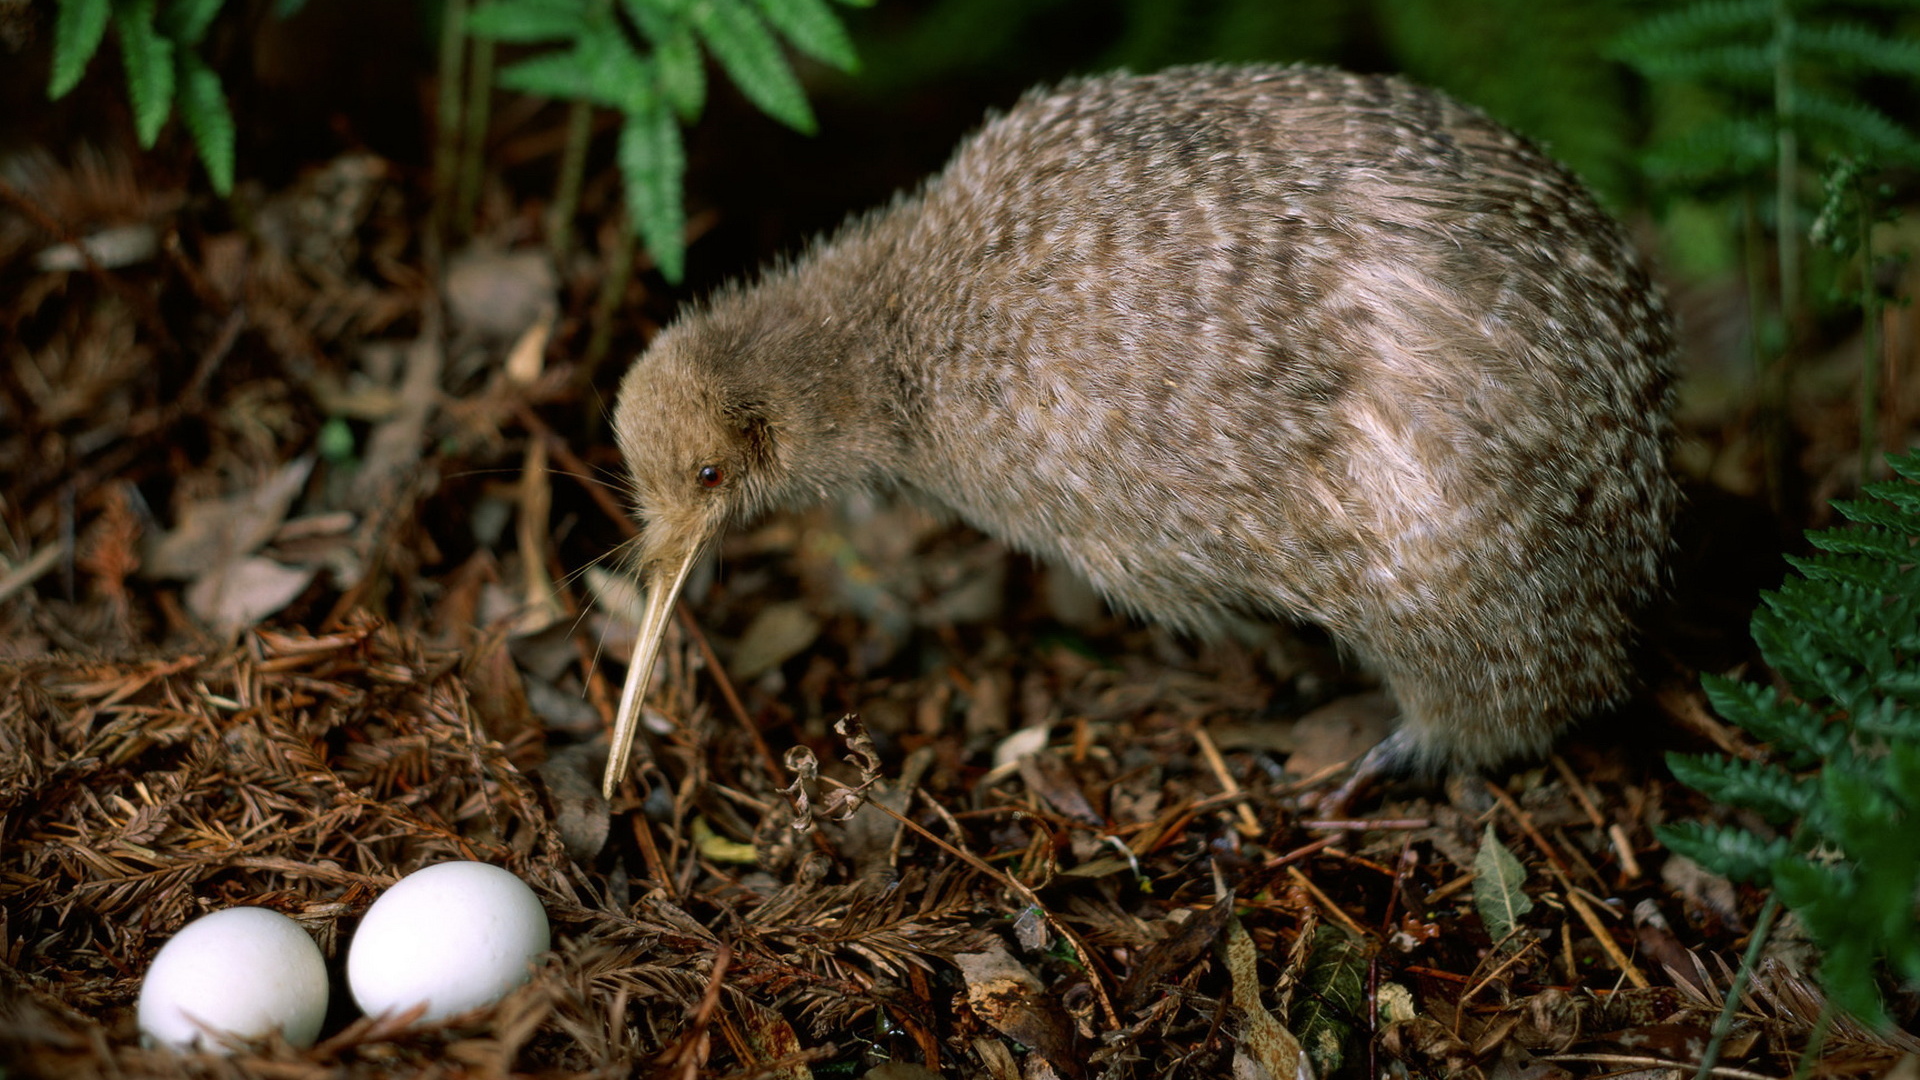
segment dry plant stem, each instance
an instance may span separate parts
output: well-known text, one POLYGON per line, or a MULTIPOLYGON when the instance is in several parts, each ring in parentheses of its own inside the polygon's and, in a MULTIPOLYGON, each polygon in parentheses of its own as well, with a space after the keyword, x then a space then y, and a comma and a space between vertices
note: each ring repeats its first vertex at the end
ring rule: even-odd
POLYGON ((710 1029, 724 984, 724 975, 731 962, 731 949, 724 941, 716 944, 708 985, 689 1023, 689 1029, 679 1038, 677 1047, 668 1054, 663 1054, 660 1062, 673 1070, 671 1074, 684 1080, 695 1080, 708 1054, 704 1051, 711 1036, 710 1029))
POLYGON ((565 472, 579 483, 593 501, 622 532, 625 539, 630 541, 639 535, 639 530, 628 513, 619 504, 614 490, 598 477, 592 467, 572 451, 566 441, 524 403, 516 402, 513 407, 516 418, 531 432, 545 441, 553 458, 559 462, 565 472))
POLYGON ((1554 754, 1549 758, 1552 764, 1592 825, 1597 829, 1605 829, 1607 821, 1590 797, 1583 784, 1570 766, 1560 754, 1554 754))
POLYGON ((473 39, 468 73, 463 142, 458 180, 457 225, 462 234, 473 235, 476 231, 476 212, 482 177, 485 147, 491 111, 491 89, 494 69, 495 43, 489 39, 473 39))
POLYGON ((1821 1009, 1797 1063, 1792 1080, 1807 1080, 1819 1062, 1821 1052, 1834 1017, 1834 1007, 1830 998, 1822 1001, 1821 1009))
MULTIPOLYGON (((1217 747, 1202 725, 1196 721, 1191 727, 1194 740, 1225 794, 1238 798, 1242 793, 1242 789, 1232 775, 1217 747)), ((1243 801, 1237 804, 1238 831, 1246 838, 1258 837, 1264 830, 1248 804, 1243 801)))
POLYGON ((36 551, 25 560, 0 577, 0 603, 3 603, 15 593, 31 584, 56 566, 62 553, 62 546, 58 544, 48 544, 36 551))
MULTIPOLYGON (((906 816, 877 800, 866 800, 862 805, 874 807, 957 859, 999 883, 1019 897, 1042 917, 1050 927, 1072 946, 1088 975, 1088 982, 1109 1022, 1117 1027, 1123 1022, 1100 976, 1102 970, 1091 950, 1073 929, 1056 918, 1035 893, 1022 883, 972 854, 941 838, 906 816)), ((938 812, 946 812, 930 797, 927 802, 938 812)), ((851 786, 822 777, 842 787, 851 786)))
POLYGON ((694 642, 704 658, 708 671, 720 689, 732 713, 754 746, 770 776, 784 775, 785 767, 773 753, 741 701, 723 666, 684 600, 678 600, 675 605, 677 616, 683 630, 694 642))
POLYGON ((439 76, 436 124, 437 128, 433 183, 434 201, 430 238, 438 248, 444 250, 444 235, 450 223, 458 162, 461 125, 459 117, 463 84, 462 71, 465 38, 464 27, 468 5, 466 0, 447 0, 442 9, 442 23, 439 44, 439 76))
POLYGON ((1721 1012, 1715 1022, 1711 1036, 1695 1075, 1695 1080, 1708 1080, 1713 1073, 1725 1041, 1732 1029, 1733 1021, 1753 972, 1759 963, 1764 946, 1782 905, 1776 893, 1770 892, 1757 919, 1741 964, 1729 986, 1721 1012))
POLYGON ((1615 965, 1636 988, 1644 990, 1651 987, 1651 982, 1619 947, 1600 919, 1594 908, 1563 877, 1564 897, 1615 965))
POLYGON ((1488 780, 1486 787, 1496 800, 1545 858, 1550 866, 1564 881, 1567 868, 1565 861, 1554 845, 1537 829, 1529 814, 1525 811, 1498 785, 1488 780))
POLYGON ((1652 984, 1615 942, 1596 912, 1578 892, 1568 876, 1566 864, 1559 852, 1537 829, 1531 819, 1502 788, 1490 782, 1486 786, 1501 806, 1545 856, 1547 868, 1558 883, 1568 903, 1615 965, 1637 988, 1646 989, 1652 984))
MULTIPOLYGON (((1612 1075, 1632 1073, 1647 1069, 1671 1071, 1676 1063, 1670 1060, 1656 1057, 1618 1054, 1554 1054, 1541 1056, 1539 1060, 1553 1062, 1587 1062, 1618 1067, 1612 1075)), ((1710 1075, 1728 1080, 1779 1080, 1769 1075, 1732 1067, 1716 1067, 1710 1070, 1710 1075)), ((1703 1080, 1709 1073, 1704 1070, 1695 1076, 1703 1080)))
POLYGON ((578 208, 579 196, 584 177, 585 160, 591 133, 593 106, 584 100, 569 104, 566 137, 549 220, 549 249, 554 262, 564 275, 564 263, 571 246, 573 221, 578 208))
MULTIPOLYGON (((1456 1038, 1462 1038, 1461 1028, 1470 1002, 1479 992, 1491 985, 1507 971, 1519 964, 1522 959, 1530 956, 1537 946, 1537 941, 1529 940, 1522 947, 1507 957, 1493 969, 1470 983, 1457 1000, 1453 1010, 1453 1026, 1450 1033, 1456 1038)), ((1507 938, 1496 944, 1496 948, 1503 945, 1513 934, 1509 934, 1507 938)))
POLYGON ((580 386, 592 385, 594 375, 610 348, 615 317, 632 276, 636 250, 633 230, 624 209, 608 227, 613 234, 613 246, 606 259, 606 271, 592 314, 592 333, 581 360, 579 376, 580 386))
POLYGON ((1289 866, 1286 871, 1291 880, 1317 902, 1329 917, 1353 934, 1363 939, 1372 936, 1322 891, 1296 866, 1289 866))

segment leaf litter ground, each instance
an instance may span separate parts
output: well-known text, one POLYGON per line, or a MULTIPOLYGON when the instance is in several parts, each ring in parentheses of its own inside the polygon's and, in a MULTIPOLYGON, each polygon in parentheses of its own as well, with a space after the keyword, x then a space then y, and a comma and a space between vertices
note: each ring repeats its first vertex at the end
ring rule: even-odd
MULTIPOLYGON (((617 547, 630 532, 601 415, 609 378, 557 363, 588 339, 599 261, 578 251, 556 272, 511 211, 435 281, 393 169, 366 155, 343 158, 251 203, 247 229, 144 188, 109 156, 13 173, 0 219, 0 281, 9 343, 0 460, 0 1061, 8 1076, 1202 1077, 1283 1075, 1301 1045, 1323 1075, 1601 1076, 1697 1061, 1759 898, 1664 856, 1651 826, 1704 809, 1664 777, 1657 750, 1715 742, 1746 753, 1701 707, 1686 665, 1733 665, 1747 593, 1686 589, 1653 691, 1543 764, 1445 793, 1403 786, 1363 806, 1365 825, 1319 820, 1311 797, 1383 728, 1392 708, 1311 632, 1259 627, 1204 645, 1111 618, 1079 585, 919 508, 877 500, 777 518, 730 538, 669 636, 633 776, 610 805, 597 792, 605 729, 632 632, 617 547), (340 979, 347 942, 369 903, 407 871, 448 859, 480 859, 514 870, 546 904, 556 945, 529 983, 497 1005, 421 1029, 359 1016, 339 990, 319 1045, 254 1044, 227 1058, 141 1048, 132 1015, 142 973, 164 941, 195 915, 239 903, 275 908, 310 930, 340 979), (151 239, 126 257, 71 246, 104 220, 151 239)), ((1724 1056, 1725 1076, 1785 1076, 1819 1006, 1791 936, 1770 954, 1724 1056)), ((1916 1046, 1841 1024, 1828 1038, 1826 1075, 1878 1075, 1916 1046)), ((1744 458, 1737 432, 1693 420, 1697 471, 1725 480, 1744 458)), ((635 285, 622 304, 631 345, 670 312, 635 285)))

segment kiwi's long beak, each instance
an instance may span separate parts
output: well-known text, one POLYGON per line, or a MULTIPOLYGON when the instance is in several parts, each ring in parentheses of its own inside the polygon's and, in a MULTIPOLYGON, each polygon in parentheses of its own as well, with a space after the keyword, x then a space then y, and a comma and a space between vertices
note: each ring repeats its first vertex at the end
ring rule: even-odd
POLYGON ((646 588, 638 635, 616 714, 608 762, 603 780, 603 795, 610 801, 621 779, 626 775, 647 684, 674 606, 702 546, 694 543, 676 565, 670 562, 655 563, 646 574, 646 588))

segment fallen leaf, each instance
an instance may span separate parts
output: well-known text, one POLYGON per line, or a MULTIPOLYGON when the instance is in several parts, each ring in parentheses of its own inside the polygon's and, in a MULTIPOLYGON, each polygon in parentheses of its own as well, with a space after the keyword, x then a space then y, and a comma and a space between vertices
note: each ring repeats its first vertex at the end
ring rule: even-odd
POLYGON ((314 464, 312 455, 295 459, 249 490, 216 500, 191 503, 181 508, 179 523, 173 530, 151 537, 142 560, 142 576, 160 579, 195 579, 220 566, 255 552, 279 531, 293 503, 303 489, 314 464))
POLYGON ((770 604, 756 616, 734 650, 729 672, 738 680, 749 681, 778 666, 811 646, 821 632, 822 624, 803 604, 796 602, 770 604))
POLYGON ((227 563, 195 580, 185 591, 184 598, 188 608, 195 616, 222 634, 236 633, 279 611, 306 589, 316 574, 315 568, 292 568, 262 557, 250 557, 227 563))

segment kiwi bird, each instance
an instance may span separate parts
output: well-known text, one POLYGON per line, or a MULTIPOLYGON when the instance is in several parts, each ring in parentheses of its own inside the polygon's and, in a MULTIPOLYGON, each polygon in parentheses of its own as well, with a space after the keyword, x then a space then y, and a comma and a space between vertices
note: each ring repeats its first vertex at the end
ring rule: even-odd
POLYGON ((1207 65, 1087 78, 1032 92, 965 140, 940 174, 750 281, 727 286, 663 331, 623 377, 613 421, 641 528, 634 557, 647 587, 639 639, 617 713, 605 791, 623 777, 641 697, 671 608, 697 558, 735 523, 860 489, 901 489, 934 500, 990 535, 1078 571, 1119 610, 1202 634, 1233 613, 1314 622, 1383 676, 1402 710, 1398 728, 1368 759, 1378 770, 1472 771, 1543 751, 1573 719, 1625 695, 1634 611, 1659 592, 1677 492, 1666 465, 1673 338, 1663 300, 1622 229, 1565 168, 1479 111, 1404 80, 1309 67, 1207 65))

